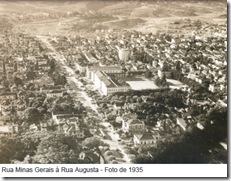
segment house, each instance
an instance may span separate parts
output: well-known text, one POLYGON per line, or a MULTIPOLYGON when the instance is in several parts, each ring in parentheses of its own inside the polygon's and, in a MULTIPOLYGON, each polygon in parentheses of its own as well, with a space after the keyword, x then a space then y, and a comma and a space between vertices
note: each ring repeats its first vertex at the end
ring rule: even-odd
POLYGON ((164 74, 166 77, 167 78, 171 78, 171 71, 163 71, 162 69, 158 69, 158 77, 161 78, 162 78, 164 74))
POLYGON ((87 64, 82 62, 75 62, 74 64, 76 69, 81 73, 83 73, 87 70, 86 69, 87 64))
POLYGON ((124 120, 123 118, 122 123, 122 129, 126 132, 133 132, 131 133, 139 132, 143 132, 145 129, 145 124, 138 119, 136 118, 134 119, 130 119, 126 120, 126 119, 124 120))
POLYGON ((107 146, 102 147, 101 145, 99 148, 102 156, 103 156, 105 162, 111 164, 123 163, 126 161, 123 159, 123 155, 120 150, 116 149, 118 150, 111 149, 107 146))
POLYGON ((133 139, 134 144, 137 145, 151 145, 155 144, 159 139, 160 141, 160 135, 156 133, 157 134, 145 133, 143 134, 134 134, 133 139))
POLYGON ((38 131, 39 129, 39 127, 37 125, 33 124, 29 126, 29 130, 34 131, 38 131))
POLYGON ((185 131, 186 131, 187 125, 186 121, 182 118, 179 118, 178 116, 177 120, 177 124, 185 131))
POLYGON ((49 98, 54 97, 52 98, 57 97, 62 97, 63 95, 63 91, 61 90, 53 90, 49 92, 47 92, 46 96, 49 98))
POLYGON ((41 64, 40 66, 39 64, 39 69, 43 71, 49 71, 50 69, 50 65, 46 64, 41 64))
POLYGON ((210 84, 208 90, 214 93, 215 92, 219 91, 219 89, 218 85, 214 84, 210 84))
POLYGON ((10 134, 17 133, 19 128, 17 124, 9 124, 5 125, 0 125, 0 135, 3 134, 10 134))
POLYGON ((0 100, 13 100, 17 99, 17 94, 15 93, 9 92, 4 93, 0 94, 0 100))
POLYGON ((206 126, 202 123, 198 122, 196 125, 198 129, 199 127, 200 130, 204 130, 206 128, 203 126, 206 126))
POLYGON ((18 90, 18 88, 15 84, 10 87, 11 92, 17 92, 18 90))
POLYGON ((79 159, 83 161, 85 163, 95 163, 97 164, 98 163, 99 165, 100 161, 100 156, 96 151, 90 150, 86 150, 88 151, 82 151, 79 155, 79 159))
POLYGON ((115 102, 113 106, 114 110, 119 110, 123 108, 124 104, 124 102, 120 101, 116 101, 118 102, 115 102))
POLYGON ((26 92, 24 91, 19 91, 18 94, 17 94, 19 99, 24 99, 26 95, 26 92))
POLYGON ((46 65, 48 61, 44 58, 40 57, 36 57, 39 67, 41 65, 46 65))
POLYGON ((81 131, 77 122, 73 122, 71 123, 65 123, 65 125, 63 125, 63 130, 65 134, 66 135, 71 136, 75 136, 75 137, 80 139, 83 138, 84 138, 85 134, 84 136, 84 132, 82 129, 81 131))
POLYGON ((48 124, 44 122, 45 123, 40 123, 41 132, 42 131, 47 131, 48 125, 48 124))
POLYGON ((88 62, 92 63, 96 63, 97 61, 98 60, 94 58, 90 52, 84 52, 83 54, 88 61, 88 62))
POLYGON ((55 125, 56 123, 56 125, 65 124, 67 122, 77 122, 79 120, 79 116, 81 115, 77 114, 56 114, 52 113, 52 119, 55 125))
POLYGON ((45 93, 47 93, 55 90, 57 91, 60 90, 58 91, 63 90, 65 89, 61 86, 44 86, 40 88, 40 92, 45 93))

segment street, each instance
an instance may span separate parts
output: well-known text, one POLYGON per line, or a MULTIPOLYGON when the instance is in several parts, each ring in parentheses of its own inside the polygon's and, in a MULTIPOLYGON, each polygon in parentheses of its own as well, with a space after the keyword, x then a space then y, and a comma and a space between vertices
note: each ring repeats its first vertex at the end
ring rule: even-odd
MULTIPOLYGON (((84 107, 89 108, 98 114, 98 116, 102 121, 103 119, 102 115, 99 114, 97 110, 97 104, 93 103, 92 98, 88 96, 86 92, 84 91, 82 82, 79 81, 76 77, 75 71, 70 67, 67 64, 65 57, 55 50, 48 40, 48 37, 44 36, 37 36, 38 39, 44 43, 47 47, 48 48, 52 50, 51 56, 55 59, 57 63, 63 71, 67 73, 67 81, 68 83, 71 87, 71 94, 76 102, 79 101, 83 104, 84 107)), ((125 163, 130 163, 130 160, 124 150, 124 146, 120 144, 119 135, 117 134, 109 123, 102 122, 101 124, 105 126, 107 123, 106 128, 109 124, 111 126, 110 129, 106 129, 107 133, 111 138, 113 140, 111 140, 100 138, 111 147, 109 149, 120 150, 123 155, 123 160, 124 158, 125 163)))

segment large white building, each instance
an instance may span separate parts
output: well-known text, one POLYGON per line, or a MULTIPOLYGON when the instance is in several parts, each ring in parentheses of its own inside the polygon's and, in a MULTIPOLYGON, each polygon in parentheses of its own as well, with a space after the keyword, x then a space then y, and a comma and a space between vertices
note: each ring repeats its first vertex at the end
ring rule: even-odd
POLYGON ((92 66, 90 67, 86 67, 86 77, 91 80, 94 81, 95 78, 94 77, 96 71, 102 71, 106 73, 122 73, 122 68, 119 66, 92 66))
POLYGON ((125 92, 129 90, 130 90, 130 86, 126 85, 123 86, 119 85, 112 80, 105 72, 101 71, 95 71, 97 72, 93 72, 93 80, 92 80, 95 86, 100 92, 103 95, 108 95, 117 92, 125 92))

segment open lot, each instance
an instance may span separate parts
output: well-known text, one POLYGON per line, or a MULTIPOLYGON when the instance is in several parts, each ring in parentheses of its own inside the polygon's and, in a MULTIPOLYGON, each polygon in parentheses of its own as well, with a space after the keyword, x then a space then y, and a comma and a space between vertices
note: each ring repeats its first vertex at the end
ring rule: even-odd
POLYGON ((153 81, 148 80, 144 80, 142 81, 126 81, 131 87, 133 90, 137 90, 152 89, 158 89, 159 87, 155 85, 153 81))

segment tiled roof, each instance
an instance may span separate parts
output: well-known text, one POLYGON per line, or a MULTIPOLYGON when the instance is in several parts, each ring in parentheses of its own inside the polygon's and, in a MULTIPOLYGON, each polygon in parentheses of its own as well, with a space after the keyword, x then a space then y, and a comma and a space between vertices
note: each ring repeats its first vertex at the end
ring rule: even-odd
POLYGON ((0 94, 0 96, 2 96, 15 95, 16 97, 16 93, 8 92, 0 94))
POLYGON ((137 134, 133 135, 135 136, 140 140, 153 140, 154 138, 152 134, 146 133, 144 134, 137 134))
POLYGON ((60 90, 53 90, 51 91, 47 94, 54 93, 62 93, 64 91, 60 90))
POLYGON ((129 125, 140 124, 142 124, 143 126, 144 123, 137 119, 131 119, 127 121, 129 125))
POLYGON ((83 151, 84 154, 85 152, 85 157, 88 157, 93 163, 94 161, 94 163, 99 161, 99 156, 92 151, 90 150, 88 151, 83 151))

